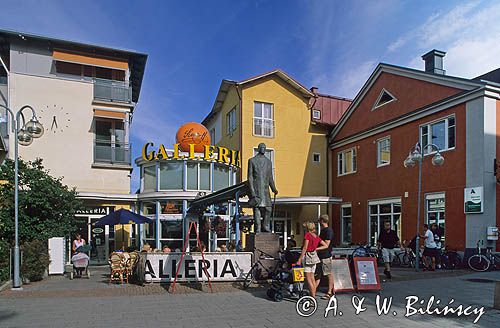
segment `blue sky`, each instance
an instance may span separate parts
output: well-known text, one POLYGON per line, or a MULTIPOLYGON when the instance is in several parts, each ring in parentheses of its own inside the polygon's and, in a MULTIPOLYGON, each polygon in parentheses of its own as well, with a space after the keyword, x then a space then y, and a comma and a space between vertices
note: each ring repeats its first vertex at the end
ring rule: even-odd
MULTIPOLYGON (((249 1, 125 1, 3 1, 0 8, 0 27, 79 41, 135 50, 149 54, 141 95, 132 126, 132 140, 135 156, 139 155, 142 144, 147 141, 172 144, 177 127, 186 121, 201 121, 211 108, 222 78, 238 80, 277 68, 282 69, 306 86, 318 86, 320 92, 353 98, 379 61, 422 69, 421 55, 434 48, 446 51, 445 68, 450 75, 473 77, 500 66, 500 3, 489 1, 266 1, 259 0, 249 1)), ((137 170, 134 170, 133 187, 137 186, 137 170)))

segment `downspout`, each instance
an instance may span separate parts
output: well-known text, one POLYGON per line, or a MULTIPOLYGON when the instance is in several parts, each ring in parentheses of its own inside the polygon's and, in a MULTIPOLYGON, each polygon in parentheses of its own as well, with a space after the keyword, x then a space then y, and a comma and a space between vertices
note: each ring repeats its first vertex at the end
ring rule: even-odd
MULTIPOLYGON (((0 54, 0 62, 2 66, 5 70, 7 74, 7 101, 6 105, 9 109, 10 107, 10 103, 11 99, 10 94, 10 72, 0 54)), ((5 140, 1 140, 4 144, 6 149, 5 150, 7 154, 6 156, 8 156, 9 146, 9 142, 6 143, 5 140)), ((7 112, 6 114, 6 118, 7 128, 9 125, 9 116, 7 112)), ((7 136, 11 133, 8 133, 8 127, 7 130, 7 136)), ((0 138, 4 139, 1 135, 0 138)))

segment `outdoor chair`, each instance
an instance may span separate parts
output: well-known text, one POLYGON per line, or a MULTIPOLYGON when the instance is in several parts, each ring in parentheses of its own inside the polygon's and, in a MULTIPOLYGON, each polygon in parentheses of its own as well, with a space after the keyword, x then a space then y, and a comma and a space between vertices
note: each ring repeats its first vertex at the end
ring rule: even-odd
POLYGON ((123 284, 123 280, 125 271, 124 258, 118 253, 111 253, 109 261, 111 274, 110 272, 110 279, 109 284, 110 282, 119 280, 123 284))

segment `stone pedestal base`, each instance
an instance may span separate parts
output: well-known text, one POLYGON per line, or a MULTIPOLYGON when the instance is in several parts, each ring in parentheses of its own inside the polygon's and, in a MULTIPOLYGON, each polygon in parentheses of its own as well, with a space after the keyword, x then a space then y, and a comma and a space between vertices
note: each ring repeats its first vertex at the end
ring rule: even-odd
POLYGON ((495 309, 500 310, 500 282, 497 281, 495 284, 494 294, 494 298, 493 307, 495 309))
POLYGON ((269 276, 264 268, 266 268, 269 270, 273 270, 277 263, 277 260, 279 256, 280 245, 279 244, 279 235, 272 233, 259 233, 255 234, 253 233, 247 236, 246 251, 254 253, 253 260, 254 264, 259 258, 263 268, 260 269, 261 273, 259 279, 269 279, 269 276))

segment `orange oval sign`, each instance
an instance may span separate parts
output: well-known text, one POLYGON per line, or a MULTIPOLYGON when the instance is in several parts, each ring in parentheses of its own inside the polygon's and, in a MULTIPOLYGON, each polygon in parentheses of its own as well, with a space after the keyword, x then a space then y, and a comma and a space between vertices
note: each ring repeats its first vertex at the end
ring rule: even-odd
POLYGON ((182 151, 189 152, 189 144, 194 144, 194 151, 200 153, 204 152, 204 145, 210 145, 211 141, 209 132, 206 127, 201 124, 194 122, 188 122, 180 127, 176 135, 176 142, 181 145, 179 146, 182 151))

